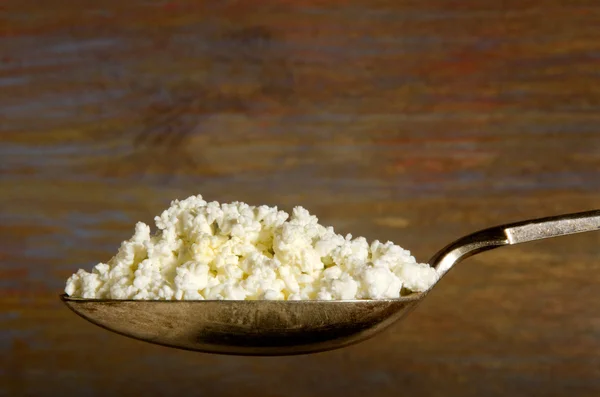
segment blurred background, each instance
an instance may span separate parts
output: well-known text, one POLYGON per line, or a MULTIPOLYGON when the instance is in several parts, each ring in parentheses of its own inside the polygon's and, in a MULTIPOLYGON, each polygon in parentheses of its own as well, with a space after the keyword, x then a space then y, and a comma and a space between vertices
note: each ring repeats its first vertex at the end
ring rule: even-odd
POLYGON ((0 396, 200 395, 205 396, 365 396, 533 396, 600 396, 600 233, 590 233, 492 251, 458 265, 414 313, 374 339, 338 351, 298 357, 250 358, 208 355, 155 346, 104 331, 71 313, 58 299, 69 274, 110 258, 123 240, 131 236, 136 221, 149 222, 175 199, 201 193, 206 199, 276 205, 288 211, 301 204, 339 232, 399 243, 424 262, 445 244, 462 235, 495 224, 600 207, 600 5, 599 1, 363 0, 232 1, 138 0, 64 1, 4 0, 0 5, 0 396))

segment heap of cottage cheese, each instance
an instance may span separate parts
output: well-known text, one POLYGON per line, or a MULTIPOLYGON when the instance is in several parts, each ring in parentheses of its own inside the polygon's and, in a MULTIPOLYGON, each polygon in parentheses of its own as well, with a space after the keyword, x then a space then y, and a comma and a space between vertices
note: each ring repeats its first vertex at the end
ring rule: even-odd
POLYGON ((370 244, 362 237, 343 236, 335 233, 333 228, 320 225, 317 218, 301 207, 294 208, 291 216, 275 207, 253 206, 239 202, 227 203, 207 202, 198 194, 181 201, 175 200, 167 210, 155 218, 157 233, 151 234, 149 225, 137 223, 133 237, 123 242, 117 254, 106 263, 100 263, 90 272, 80 270, 68 279, 65 290, 68 296, 90 299, 181 300, 225 299, 232 300, 337 300, 398 298, 403 293, 425 291, 437 281, 437 272, 430 265, 417 263, 410 252, 390 242, 384 243, 375 241, 370 244))

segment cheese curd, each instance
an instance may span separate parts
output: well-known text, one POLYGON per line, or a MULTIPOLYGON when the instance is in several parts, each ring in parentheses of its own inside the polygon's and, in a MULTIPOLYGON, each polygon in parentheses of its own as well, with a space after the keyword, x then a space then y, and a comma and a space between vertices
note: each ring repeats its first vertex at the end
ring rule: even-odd
POLYGON ((315 300, 337 300, 397 298, 403 293, 425 291, 437 281, 438 273, 430 265, 417 263, 410 252, 390 242, 373 241, 370 245, 364 237, 354 238, 349 234, 345 237, 335 233, 333 228, 320 225, 317 218, 301 207, 294 208, 291 216, 275 207, 253 206, 240 202, 227 203, 207 202, 198 194, 181 201, 176 200, 159 216, 155 217, 157 232, 152 235, 149 226, 141 222, 136 224, 134 236, 122 243, 116 255, 106 263, 100 263, 90 272, 81 269, 67 280, 65 291, 68 296, 89 299, 181 300, 315 300))

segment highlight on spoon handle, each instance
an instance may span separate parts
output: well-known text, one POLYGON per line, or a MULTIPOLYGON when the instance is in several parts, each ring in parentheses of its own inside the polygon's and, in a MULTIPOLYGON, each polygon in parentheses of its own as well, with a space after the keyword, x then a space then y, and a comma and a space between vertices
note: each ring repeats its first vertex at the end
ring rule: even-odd
POLYGON ((600 210, 595 210, 578 213, 551 217, 527 221, 505 226, 505 233, 510 245, 537 240, 589 231, 600 230, 600 210))
POLYGON ((593 210, 584 212, 534 219, 493 227, 463 237, 445 247, 433 256, 429 262, 438 272, 440 277, 448 271, 455 264, 462 260, 480 252, 503 246, 517 244, 537 240, 590 231, 600 230, 600 210, 593 210))

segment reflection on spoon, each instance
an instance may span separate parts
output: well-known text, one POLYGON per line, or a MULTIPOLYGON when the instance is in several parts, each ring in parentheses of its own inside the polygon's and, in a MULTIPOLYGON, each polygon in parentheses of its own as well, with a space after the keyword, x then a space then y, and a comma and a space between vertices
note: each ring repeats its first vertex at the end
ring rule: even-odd
MULTIPOLYGON (((381 331, 408 313, 426 296, 425 292, 412 294, 398 299, 337 301, 234 301, 229 300, 175 301, 93 300, 61 296, 62 301, 73 311, 87 320, 106 329, 137 339, 170 347, 213 353, 244 355, 287 355, 312 353, 340 348, 366 339, 381 331)), ((548 238, 589 231, 600 230, 600 210, 531 220, 489 228, 458 239, 435 254, 428 263, 438 270, 440 278, 456 263, 479 252, 499 247, 548 238)))

